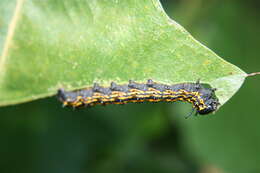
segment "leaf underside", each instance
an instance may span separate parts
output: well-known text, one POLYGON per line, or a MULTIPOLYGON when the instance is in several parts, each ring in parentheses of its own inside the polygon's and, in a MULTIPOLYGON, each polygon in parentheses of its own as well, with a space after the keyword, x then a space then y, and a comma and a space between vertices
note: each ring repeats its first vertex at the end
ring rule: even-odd
POLYGON ((1 53, 0 66, 0 106, 25 102, 44 97, 55 95, 60 87, 71 90, 92 86, 95 81, 106 87, 113 81, 122 84, 128 83, 129 79, 144 83, 148 79, 152 79, 157 82, 168 84, 172 84, 197 81, 198 79, 214 88, 217 88, 216 94, 222 105, 239 89, 247 74, 235 66, 225 61, 193 38, 186 30, 168 17, 157 0, 144 1, 136 0, 47 0, 43 1, 37 0, 17 0, 17 2, 11 2, 4 0, 0 4, 3 27, 0 28, 0 49, 1 53))

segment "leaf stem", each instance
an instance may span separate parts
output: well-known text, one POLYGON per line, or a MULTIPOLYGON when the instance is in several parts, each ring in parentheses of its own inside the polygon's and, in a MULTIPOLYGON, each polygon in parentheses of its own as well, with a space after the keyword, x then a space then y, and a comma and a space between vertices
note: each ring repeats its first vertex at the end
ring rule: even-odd
POLYGON ((260 72, 256 72, 252 73, 247 74, 246 78, 247 77, 254 76, 256 75, 260 75, 260 72))

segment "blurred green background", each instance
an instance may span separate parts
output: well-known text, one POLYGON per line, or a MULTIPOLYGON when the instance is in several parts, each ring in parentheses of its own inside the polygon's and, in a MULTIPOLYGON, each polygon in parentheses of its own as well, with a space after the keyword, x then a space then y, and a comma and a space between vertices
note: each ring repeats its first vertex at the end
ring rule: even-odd
MULTIPOLYGON (((206 116, 193 117, 187 120, 183 117, 192 110, 190 105, 181 103, 169 104, 165 103, 155 104, 131 104, 123 106, 114 105, 105 107, 98 107, 87 109, 74 110, 62 107, 55 97, 14 106, 0 108, 0 173, 7 173, 59 173, 81 173, 85 172, 98 173, 120 172, 125 173, 130 172, 191 173, 255 173, 260 172, 260 126, 259 93, 260 77, 248 78, 238 93, 215 114, 206 116)), ((260 71, 259 47, 260 37, 260 2, 256 0, 160 0, 169 16, 186 28, 194 37, 228 61, 236 65, 247 72, 260 71)))

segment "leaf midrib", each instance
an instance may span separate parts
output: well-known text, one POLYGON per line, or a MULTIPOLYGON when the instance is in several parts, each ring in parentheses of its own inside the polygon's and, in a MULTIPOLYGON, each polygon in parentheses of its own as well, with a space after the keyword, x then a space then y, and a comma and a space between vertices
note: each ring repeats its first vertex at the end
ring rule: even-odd
POLYGON ((0 62, 0 83, 1 85, 4 76, 5 70, 5 65, 8 54, 9 49, 12 41, 12 39, 14 35, 18 20, 21 13, 21 10, 25 0, 17 0, 16 3, 14 13, 10 22, 9 27, 8 25, 8 30, 7 34, 3 48, 3 51, 1 55, 0 62))

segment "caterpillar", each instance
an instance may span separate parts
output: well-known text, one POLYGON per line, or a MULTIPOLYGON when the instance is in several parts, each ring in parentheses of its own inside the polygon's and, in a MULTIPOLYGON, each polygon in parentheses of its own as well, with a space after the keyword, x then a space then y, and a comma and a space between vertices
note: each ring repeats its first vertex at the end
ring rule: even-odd
POLYGON ((90 107, 97 105, 122 104, 132 103, 153 102, 172 102, 179 101, 188 102, 192 104, 194 110, 196 110, 196 114, 205 115, 213 112, 217 110, 219 102, 215 95, 215 88, 206 88, 198 81, 195 83, 184 83, 172 85, 168 85, 157 83, 150 79, 145 83, 138 83, 130 80, 128 84, 123 85, 119 85, 114 82, 111 83, 110 87, 104 87, 100 86, 96 83, 91 87, 85 89, 73 91, 66 91, 63 89, 59 89, 57 95, 58 99, 62 102, 64 106, 79 107, 83 106, 90 107))

